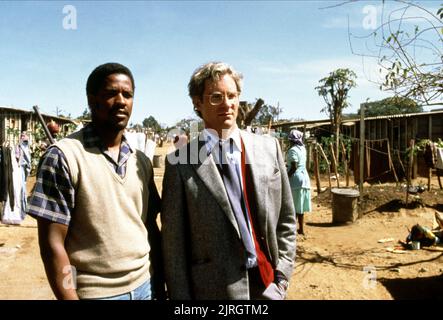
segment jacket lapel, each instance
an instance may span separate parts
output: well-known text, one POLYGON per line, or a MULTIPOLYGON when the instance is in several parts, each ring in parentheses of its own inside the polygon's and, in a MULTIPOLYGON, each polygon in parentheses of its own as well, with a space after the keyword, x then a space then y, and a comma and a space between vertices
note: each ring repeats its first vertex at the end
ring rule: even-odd
POLYGON ((259 174, 262 172, 266 172, 263 167, 265 165, 260 160, 263 156, 263 151, 260 145, 255 144, 255 141, 250 134, 244 131, 239 131, 245 148, 246 170, 248 170, 248 176, 252 179, 246 182, 248 189, 252 191, 252 195, 248 193, 253 198, 249 200, 254 202, 251 207, 251 211, 254 210, 251 214, 257 219, 260 234, 265 235, 267 234, 267 214, 266 205, 267 181, 267 177, 259 174))
POLYGON ((240 238, 240 234, 236 220, 233 212, 222 180, 212 155, 207 153, 204 139, 201 135, 191 143, 198 143, 198 146, 193 149, 191 144, 191 154, 195 149, 199 155, 198 160, 191 163, 197 174, 215 199, 235 229, 239 238, 240 238))

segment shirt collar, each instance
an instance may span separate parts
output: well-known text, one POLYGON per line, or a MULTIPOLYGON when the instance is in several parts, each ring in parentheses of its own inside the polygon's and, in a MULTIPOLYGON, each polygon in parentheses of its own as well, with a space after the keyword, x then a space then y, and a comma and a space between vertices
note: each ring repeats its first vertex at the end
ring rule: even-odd
POLYGON ((241 140, 240 131, 238 127, 236 127, 231 133, 229 137, 227 139, 219 139, 219 137, 215 131, 213 130, 208 130, 206 127, 203 131, 203 134, 205 143, 208 153, 208 154, 212 152, 213 148, 218 144, 220 140, 222 141, 222 145, 226 141, 230 139, 232 139, 234 143, 234 151, 239 151, 240 153, 242 149, 241 146, 241 140))
MULTIPOLYGON (((83 128, 83 137, 84 143, 86 148, 92 148, 96 147, 97 148, 103 152, 106 151, 102 143, 100 138, 96 132, 92 124, 89 124, 83 128)), ((128 149, 130 154, 134 151, 133 150, 129 144, 125 135, 126 134, 123 134, 121 144, 121 150, 124 147, 128 149)))

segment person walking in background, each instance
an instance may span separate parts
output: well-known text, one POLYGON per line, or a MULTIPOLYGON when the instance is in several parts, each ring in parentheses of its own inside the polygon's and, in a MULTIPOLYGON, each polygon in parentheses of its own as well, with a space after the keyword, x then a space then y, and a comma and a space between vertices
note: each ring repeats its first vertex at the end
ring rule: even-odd
POLYGON ((287 155, 288 174, 292 192, 293 201, 298 222, 298 228, 297 232, 302 235, 305 235, 304 228, 304 212, 311 212, 311 203, 310 180, 306 166, 306 161, 307 157, 306 153, 306 149, 303 142, 303 133, 294 129, 289 132, 288 138, 290 145, 287 155))
POLYGON ((40 161, 36 185, 28 207, 28 214, 37 218, 40 250, 48 279, 55 296, 59 299, 147 300, 161 297, 164 290, 162 276, 160 234, 156 221, 161 205, 160 200, 154 181, 153 169, 150 161, 142 151, 132 149, 124 135, 132 111, 135 86, 132 72, 126 67, 117 63, 109 63, 98 66, 88 77, 86 88, 88 103, 91 113, 91 124, 50 146, 40 161))
POLYGON ((279 143, 275 138, 257 135, 239 130, 236 123, 241 89, 241 75, 226 63, 214 62, 203 65, 194 72, 188 86, 195 113, 204 120, 205 129, 198 137, 167 156, 163 186, 161 222, 162 226, 162 240, 166 281, 170 299, 284 299, 293 270, 295 256, 296 224, 290 187, 279 143))

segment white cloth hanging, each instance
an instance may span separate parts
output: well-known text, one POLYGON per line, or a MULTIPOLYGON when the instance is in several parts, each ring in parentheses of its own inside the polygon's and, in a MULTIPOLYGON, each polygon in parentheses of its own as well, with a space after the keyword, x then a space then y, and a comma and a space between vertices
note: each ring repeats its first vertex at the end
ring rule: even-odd
POLYGON ((146 139, 146 143, 144 151, 144 152, 150 159, 152 163, 154 155, 155 154, 156 144, 153 140, 149 139, 146 139))
POLYGON ((155 150, 156 144, 155 142, 151 140, 146 138, 146 134, 145 134, 141 132, 125 132, 125 136, 131 148, 140 150, 141 151, 147 156, 150 158, 151 162, 153 161, 153 158, 155 150))
POLYGON ((125 132, 125 136, 129 144, 132 148, 137 149, 143 152, 144 152, 145 148, 145 143, 146 137, 144 133, 130 132, 125 132))
POLYGON ((18 164, 15 155, 15 148, 11 148, 7 151, 10 152, 11 158, 13 187, 14 195, 14 200, 13 209, 11 209, 10 200, 9 193, 3 209, 2 223, 7 224, 21 224, 24 218, 22 215, 22 173, 21 169, 18 164))

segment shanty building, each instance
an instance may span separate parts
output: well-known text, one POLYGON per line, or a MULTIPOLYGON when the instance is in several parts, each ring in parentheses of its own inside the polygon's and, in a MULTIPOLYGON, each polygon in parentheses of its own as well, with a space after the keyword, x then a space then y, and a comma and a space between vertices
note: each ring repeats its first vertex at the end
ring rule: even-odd
MULTIPOLYGON (((40 125, 38 117, 34 110, 28 110, 5 106, 0 106, 0 144, 7 142, 17 145, 21 132, 26 131, 28 134, 31 144, 35 142, 35 133, 39 125, 40 125)), ((73 120, 63 117, 54 116, 46 114, 41 114, 44 121, 46 123, 53 121, 60 127, 60 132, 64 135, 69 132, 77 125, 73 120)))

